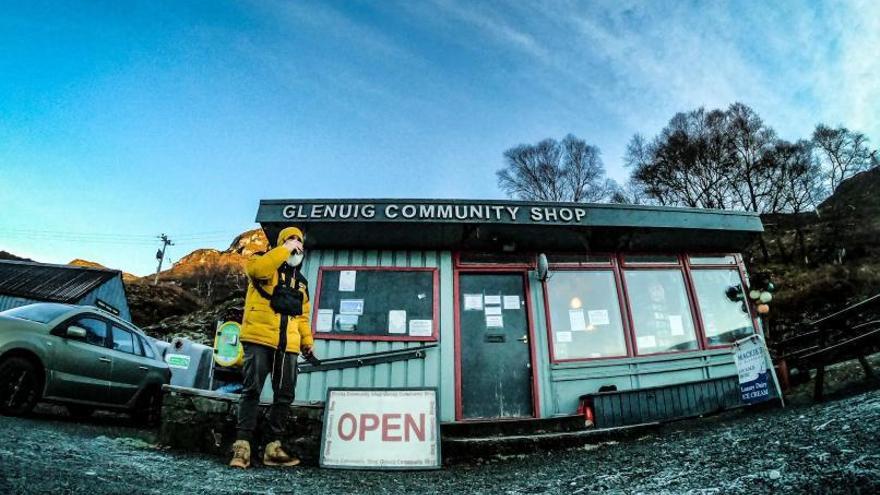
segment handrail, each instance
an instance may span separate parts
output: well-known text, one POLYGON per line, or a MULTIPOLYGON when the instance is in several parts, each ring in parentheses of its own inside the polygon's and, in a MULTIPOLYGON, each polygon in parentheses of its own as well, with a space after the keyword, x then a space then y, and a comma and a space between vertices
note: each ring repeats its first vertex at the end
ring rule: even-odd
POLYGON ((808 322, 807 325, 812 326, 817 326, 828 321, 836 318, 855 309, 873 302, 880 302, 880 294, 877 294, 864 300, 854 304, 837 312, 830 315, 811 322, 808 322))
POLYGON ((341 369, 381 364, 404 360, 415 359, 424 359, 427 350, 437 347, 437 344, 429 344, 421 346, 349 356, 344 356, 337 358, 325 359, 316 364, 308 363, 299 364, 298 369, 300 373, 306 373, 341 369))

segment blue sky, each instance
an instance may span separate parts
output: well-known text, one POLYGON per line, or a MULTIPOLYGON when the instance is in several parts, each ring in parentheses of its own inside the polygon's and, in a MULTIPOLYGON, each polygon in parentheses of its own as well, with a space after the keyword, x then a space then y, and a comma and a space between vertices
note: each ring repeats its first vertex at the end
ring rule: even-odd
POLYGON ((166 232, 181 242, 168 250, 173 261, 197 247, 226 247, 235 233, 251 228, 260 198, 367 198, 371 197, 502 198, 494 174, 502 165, 502 151, 514 145, 572 133, 601 148, 610 177, 624 181, 621 156, 632 133, 656 134, 675 112, 702 106, 723 107, 736 100, 749 104, 786 139, 806 138, 816 123, 843 124, 866 133, 875 146, 880 142, 880 2, 625 2, 477 2, 460 0, 348 2, 216 1, 199 2, 1 2, 0 31, 0 249, 48 262, 66 262, 78 256, 142 275, 154 270, 157 233, 166 232))

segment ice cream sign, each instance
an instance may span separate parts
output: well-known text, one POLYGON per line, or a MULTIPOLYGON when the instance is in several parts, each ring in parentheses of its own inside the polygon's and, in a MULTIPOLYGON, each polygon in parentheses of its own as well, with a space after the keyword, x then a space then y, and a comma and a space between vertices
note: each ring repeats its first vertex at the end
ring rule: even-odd
POLYGON ((440 467, 440 449, 435 389, 336 389, 330 388, 327 395, 321 450, 321 467, 349 469, 435 469, 440 467))
POLYGON ((747 338, 737 341, 734 346, 734 357, 737 368, 742 403, 751 404, 762 402, 770 399, 771 376, 766 349, 758 335, 753 335, 747 338))

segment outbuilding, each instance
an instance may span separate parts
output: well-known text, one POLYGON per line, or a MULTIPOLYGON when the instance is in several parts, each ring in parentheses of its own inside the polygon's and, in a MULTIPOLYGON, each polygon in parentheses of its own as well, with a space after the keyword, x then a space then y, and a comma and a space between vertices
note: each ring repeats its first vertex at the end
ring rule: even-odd
POLYGON ((0 260, 0 311, 38 302, 54 302, 94 306, 118 316, 127 321, 132 320, 120 271, 90 267, 39 263, 33 262, 0 260))
POLYGON ((302 268, 309 282, 316 355, 331 362, 353 361, 357 364, 319 367, 299 377, 296 394, 298 400, 324 400, 328 387, 437 387, 440 420, 447 423, 573 416, 580 411, 585 396, 615 392, 621 425, 645 416, 626 409, 651 402, 654 412, 686 407, 695 395, 722 408, 738 405, 737 372, 730 346, 737 340, 760 331, 759 320, 746 296, 748 281, 741 251, 764 230, 758 215, 744 212, 626 205, 549 203, 512 201, 384 200, 262 200, 256 217, 271 241, 284 226, 298 226, 304 230, 307 255, 302 268))

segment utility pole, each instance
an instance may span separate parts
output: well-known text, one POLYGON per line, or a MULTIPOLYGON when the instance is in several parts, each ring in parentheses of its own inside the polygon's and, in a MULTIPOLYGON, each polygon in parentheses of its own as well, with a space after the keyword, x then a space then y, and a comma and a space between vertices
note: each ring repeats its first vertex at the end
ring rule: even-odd
POLYGON ((174 245, 167 235, 164 233, 157 237, 162 241, 162 245, 161 249, 157 251, 156 256, 158 261, 158 265, 154 281, 154 285, 158 285, 158 280, 159 274, 161 270, 165 255, 166 247, 170 245, 174 245))

